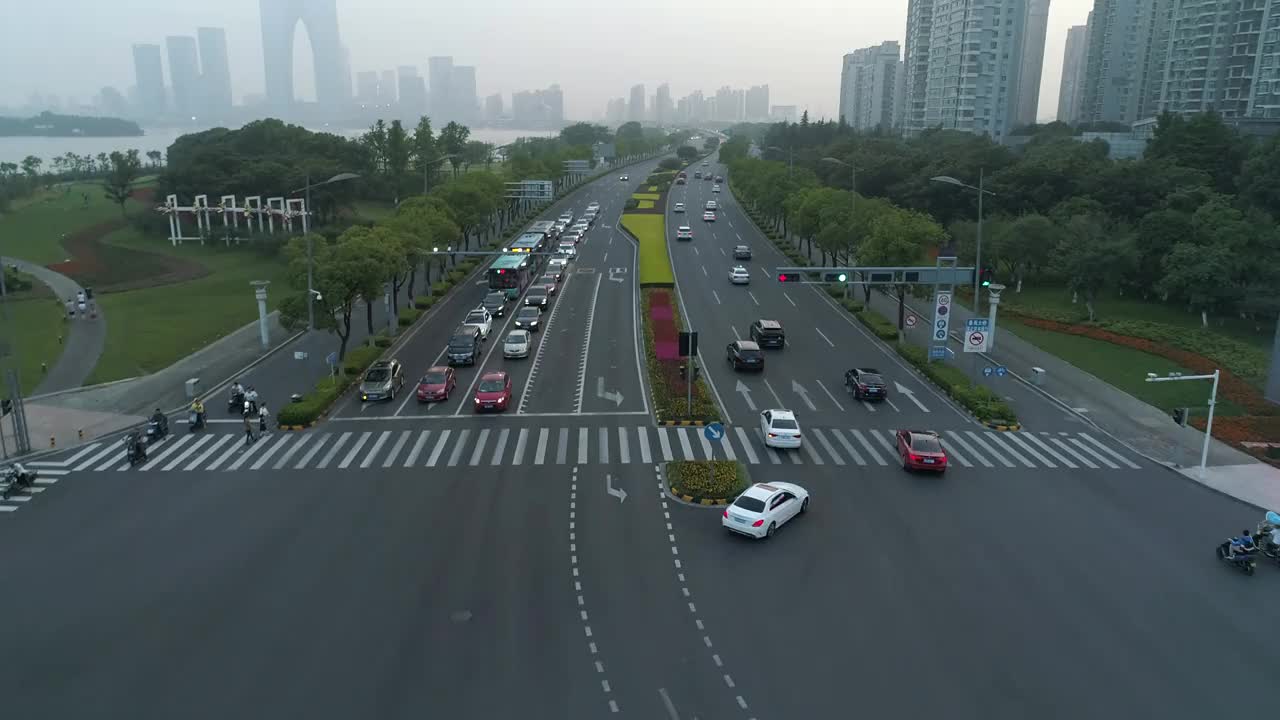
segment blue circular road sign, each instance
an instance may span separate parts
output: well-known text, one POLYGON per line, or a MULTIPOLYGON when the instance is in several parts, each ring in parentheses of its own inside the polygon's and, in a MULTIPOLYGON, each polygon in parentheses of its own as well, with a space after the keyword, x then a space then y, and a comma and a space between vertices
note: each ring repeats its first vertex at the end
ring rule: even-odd
POLYGON ((710 441, 720 441, 724 435, 724 429, 723 425, 717 422, 713 422, 704 427, 704 436, 710 441))

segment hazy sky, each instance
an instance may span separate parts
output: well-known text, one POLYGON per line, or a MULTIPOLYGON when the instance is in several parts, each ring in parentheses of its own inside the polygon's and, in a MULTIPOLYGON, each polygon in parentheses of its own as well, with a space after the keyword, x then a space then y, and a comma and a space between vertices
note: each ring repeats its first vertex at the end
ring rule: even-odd
MULTIPOLYGON (((611 98, 625 96, 633 83, 644 82, 650 95, 661 82, 670 83, 673 99, 699 88, 708 93, 723 85, 739 87, 768 83, 771 104, 796 104, 816 117, 836 114, 841 55, 854 49, 905 36, 906 0, 752 0, 693 2, 686 0, 645 0, 641 3, 576 0, 473 0, 441 2, 398 0, 338 0, 340 31, 350 51, 353 72, 412 64, 424 69, 429 55, 453 55, 455 63, 477 65, 478 94, 504 93, 559 82, 565 91, 567 116, 587 120, 611 98)), ((198 25, 226 28, 235 97, 262 91, 263 77, 258 0, 137 0, 104 4, 103 0, 0 0, 0 104, 21 104, 33 91, 86 100, 107 84, 123 91, 134 82, 131 43, 162 42, 165 35, 194 35, 198 25)), ((1039 105, 1041 118, 1055 115, 1066 29, 1084 22, 1093 0, 1052 0, 1039 105)), ((312 81, 298 78, 300 92, 311 93, 312 81)))

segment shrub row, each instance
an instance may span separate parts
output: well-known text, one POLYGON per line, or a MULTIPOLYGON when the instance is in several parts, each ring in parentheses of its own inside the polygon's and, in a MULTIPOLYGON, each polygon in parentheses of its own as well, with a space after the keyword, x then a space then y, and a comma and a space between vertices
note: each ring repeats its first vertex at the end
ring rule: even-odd
POLYGON ((325 377, 310 391, 306 393, 301 401, 283 406, 277 413, 277 421, 282 426, 306 426, 313 422, 338 400, 352 383, 350 379, 342 375, 335 377, 325 377))
POLYGON ((871 309, 865 308, 855 312, 855 317, 867 327, 881 340, 891 341, 898 339, 898 329, 894 324, 882 315, 871 309))
POLYGON ((674 461, 666 464, 666 477, 669 489, 677 496, 688 496, 697 500, 730 501, 738 496, 747 486, 749 482, 746 469, 739 462, 726 460, 712 461, 674 461))
POLYGON ((915 366, 953 399, 968 410, 980 421, 993 424, 1012 425, 1017 423, 1016 415, 1006 402, 988 388, 975 384, 959 369, 947 364, 929 362, 926 350, 920 347, 906 343, 899 343, 895 346, 899 354, 915 366))
POLYGON ((642 288, 642 314, 647 368, 656 415, 659 420, 687 419, 708 422, 719 421, 720 417, 704 379, 699 375, 693 386, 692 413, 689 412, 688 396, 686 382, 680 376, 680 369, 684 362, 658 361, 655 351, 655 339, 650 316, 650 297, 653 292, 665 292, 671 294, 673 319, 677 328, 684 327, 678 310, 674 289, 660 289, 642 288))

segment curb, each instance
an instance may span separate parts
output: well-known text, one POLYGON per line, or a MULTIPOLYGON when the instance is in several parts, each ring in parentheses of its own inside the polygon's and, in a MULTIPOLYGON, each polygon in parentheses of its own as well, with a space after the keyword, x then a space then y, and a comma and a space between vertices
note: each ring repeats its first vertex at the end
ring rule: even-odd
POLYGON ((673 498, 686 504, 702 507, 722 507, 728 505, 731 500, 726 498, 706 498, 688 495, 668 484, 667 487, 668 492, 673 498))
POLYGON ((1018 424, 1007 425, 991 423, 983 423, 987 428, 998 431, 1003 432, 1019 431, 1022 427, 1018 424))
POLYGON ((656 422, 658 427, 702 427, 706 425, 708 421, 698 420, 660 420, 656 422))

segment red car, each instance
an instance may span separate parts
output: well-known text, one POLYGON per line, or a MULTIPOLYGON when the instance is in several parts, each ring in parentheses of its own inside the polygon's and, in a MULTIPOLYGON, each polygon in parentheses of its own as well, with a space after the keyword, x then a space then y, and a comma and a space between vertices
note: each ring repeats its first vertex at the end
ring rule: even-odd
POLYGON ((947 456, 936 432, 913 430, 898 430, 896 434, 898 450, 905 470, 929 470, 941 473, 945 471, 948 463, 947 456))
POLYGON ((482 375, 474 397, 474 411, 479 412, 490 410, 500 412, 505 411, 510 403, 512 395, 512 385, 510 377, 506 372, 494 371, 482 375))
POLYGON ((456 385, 456 376, 453 368, 445 366, 430 367, 419 381, 416 393, 419 402, 446 402, 456 385))

